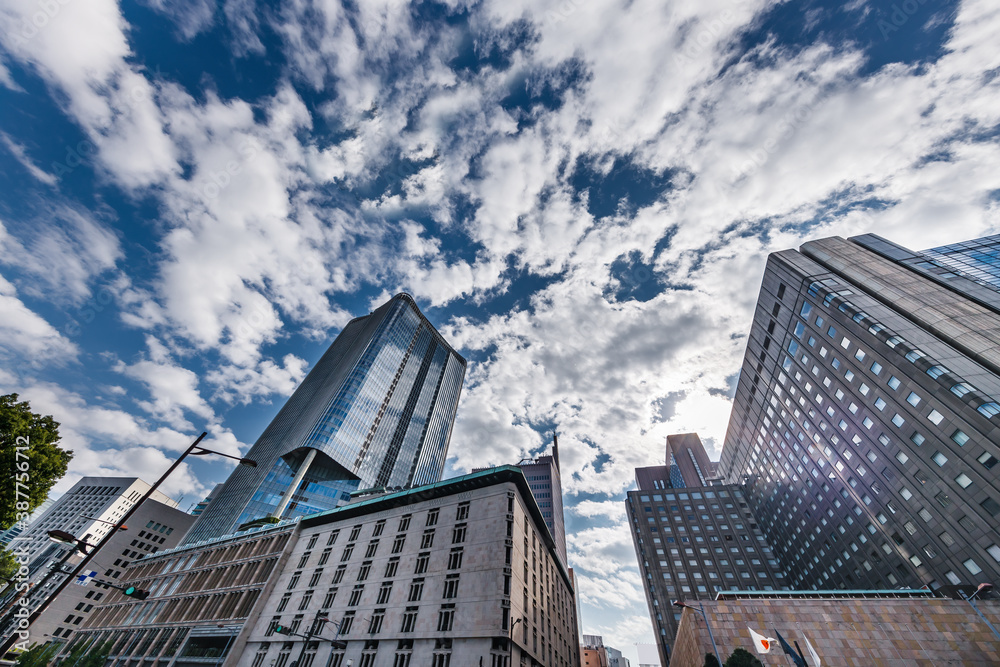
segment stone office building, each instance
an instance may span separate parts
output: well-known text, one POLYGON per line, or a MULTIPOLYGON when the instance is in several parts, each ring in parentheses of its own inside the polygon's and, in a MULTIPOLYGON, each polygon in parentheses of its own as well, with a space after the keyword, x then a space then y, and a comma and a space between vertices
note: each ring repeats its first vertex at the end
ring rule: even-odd
POLYGON ((520 468, 506 466, 386 495, 358 493, 349 505, 281 524, 160 553, 133 566, 128 580, 152 594, 144 601, 127 599, 99 610, 75 641, 113 641, 112 658, 124 664, 133 659, 158 660, 157 667, 191 667, 213 657, 227 667, 339 667, 480 665, 577 667, 580 661, 571 581, 520 468), (279 625, 293 634, 276 633, 279 625))

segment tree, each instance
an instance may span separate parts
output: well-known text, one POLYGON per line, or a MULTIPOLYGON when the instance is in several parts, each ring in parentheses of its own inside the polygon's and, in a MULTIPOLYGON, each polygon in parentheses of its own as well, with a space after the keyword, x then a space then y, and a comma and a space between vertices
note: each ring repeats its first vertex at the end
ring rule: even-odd
POLYGON ((19 655, 15 664, 18 667, 47 667, 53 657, 61 645, 53 642, 49 642, 44 644, 35 644, 29 650, 25 651, 19 655))
POLYGON ((760 660, 743 648, 736 648, 726 661, 725 667, 764 667, 760 660))
POLYGON ((77 644, 66 657, 58 663, 58 667, 103 667, 106 662, 112 646, 110 641, 94 646, 90 641, 85 641, 77 644))
POLYGON ((704 667, 721 667, 716 656, 712 653, 706 653, 705 656, 704 667))
POLYGON ((45 501, 53 485, 65 474, 73 453, 58 446, 59 438, 58 423, 50 416, 44 416, 31 412, 29 402, 17 402, 18 394, 0 395, 0 480, 0 530, 6 530, 19 521, 24 521, 32 511, 45 501))

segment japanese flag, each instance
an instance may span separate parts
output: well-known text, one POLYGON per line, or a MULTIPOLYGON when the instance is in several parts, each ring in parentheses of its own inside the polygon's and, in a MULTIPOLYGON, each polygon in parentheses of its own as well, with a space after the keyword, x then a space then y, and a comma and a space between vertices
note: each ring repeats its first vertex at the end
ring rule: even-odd
POLYGON ((754 642, 755 647, 758 654, 764 654, 769 653, 772 645, 776 640, 773 638, 769 638, 757 633, 748 627, 748 629, 754 642))

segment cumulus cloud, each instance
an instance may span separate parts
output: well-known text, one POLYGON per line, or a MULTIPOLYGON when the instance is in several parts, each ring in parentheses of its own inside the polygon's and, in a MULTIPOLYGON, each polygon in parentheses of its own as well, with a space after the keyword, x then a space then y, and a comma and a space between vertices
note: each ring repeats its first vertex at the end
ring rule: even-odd
POLYGON ((16 287, 0 275, 0 349, 7 364, 34 366, 50 363, 64 363, 75 358, 79 351, 76 345, 60 333, 45 319, 32 310, 18 297, 16 287))

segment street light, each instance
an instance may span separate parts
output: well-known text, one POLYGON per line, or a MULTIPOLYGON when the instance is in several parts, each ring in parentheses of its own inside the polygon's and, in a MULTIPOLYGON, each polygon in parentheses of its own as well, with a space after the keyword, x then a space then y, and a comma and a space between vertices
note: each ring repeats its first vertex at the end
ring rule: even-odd
POLYGON ((974 593, 970 596, 966 595, 964 591, 960 588, 957 589, 958 593, 970 604, 979 616, 989 627, 998 640, 1000 640, 1000 633, 981 612, 973 602, 974 599, 981 594, 991 592, 994 587, 992 583, 980 583, 974 593))
POLYGON ((82 539, 77 538, 72 534, 66 531, 60 530, 51 530, 46 532, 50 540, 58 544, 67 544, 73 546, 74 549, 84 554, 88 554, 88 548, 93 549, 94 545, 82 539))
POLYGON ((94 548, 82 558, 75 568, 39 605, 28 617, 23 630, 16 629, 0 645, 0 657, 4 656, 16 642, 19 636, 29 637, 28 628, 47 608, 54 598, 60 593, 82 572, 84 568, 99 550, 124 526, 126 522, 159 487, 165 480, 180 464, 189 454, 202 455, 211 453, 234 459, 245 465, 256 468, 257 464, 254 460, 237 457, 206 449, 199 446, 200 442, 207 436, 207 432, 203 432, 159 478, 136 503, 131 506, 109 532, 95 545, 87 545, 94 548))
POLYGON ((513 639, 514 629, 518 623, 522 622, 526 622, 523 616, 512 621, 509 633, 509 652, 508 667, 512 664, 513 650, 513 646, 514 642, 513 639))
POLYGON ((701 614, 706 624, 714 652, 719 665, 723 664, 715 643, 713 634, 709 622, 700 602, 697 608, 686 604, 681 600, 675 600, 672 605, 682 608, 690 609, 701 614))

